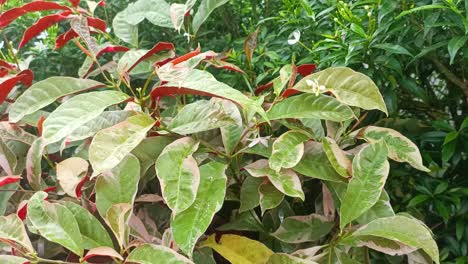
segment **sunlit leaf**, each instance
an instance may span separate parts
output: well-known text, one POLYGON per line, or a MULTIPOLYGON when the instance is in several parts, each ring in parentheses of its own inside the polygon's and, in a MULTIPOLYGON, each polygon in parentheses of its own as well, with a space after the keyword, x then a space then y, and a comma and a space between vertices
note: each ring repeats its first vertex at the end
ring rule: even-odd
POLYGON ((125 261, 141 264, 157 264, 161 263, 182 264, 193 264, 193 262, 169 248, 163 246, 146 244, 138 247, 131 252, 125 261))
POLYGON ((23 223, 19 217, 15 214, 12 214, 8 216, 0 216, 0 240, 12 242, 19 245, 23 248, 28 252, 33 253, 35 251, 31 243, 23 223))
POLYGON ((119 204, 114 204, 108 209, 106 214, 104 218, 107 224, 113 232, 115 237, 119 243, 119 245, 124 246, 128 245, 129 236, 130 232, 129 222, 132 212, 132 204, 121 203, 119 204))
POLYGON ((269 159, 269 165, 273 170, 278 171, 282 168, 291 168, 298 164, 302 157, 304 153, 304 146, 303 142, 307 141, 309 139, 307 135, 299 131, 288 131, 282 135, 273 142, 272 149, 272 153, 269 159))
POLYGON ((56 165, 57 177, 59 183, 62 188, 69 196, 77 198, 77 189, 78 185, 82 182, 88 171, 89 165, 87 161, 81 158, 77 157, 71 157, 61 162, 56 165))
POLYGON ((267 210, 272 209, 278 207, 284 199, 284 194, 280 191, 272 184, 268 182, 262 182, 258 187, 259 199, 259 203, 261 208, 262 216, 267 210))
POLYGON ((351 175, 351 169, 352 165, 351 160, 347 157, 346 153, 342 150, 334 140, 328 137, 324 137, 322 141, 324 150, 326 154, 328 159, 334 168, 341 176, 346 177, 351 175))
POLYGON ((220 210, 224 201, 227 179, 224 172, 226 168, 224 164, 216 162, 210 162, 200 167, 200 183, 195 201, 189 208, 176 215, 171 222, 171 226, 174 239, 177 244, 183 252, 190 256, 198 239, 206 230, 210 224, 216 212, 220 210))
POLYGON ((163 196, 167 204, 173 211, 174 215, 176 215, 190 207, 190 206, 195 200, 200 180, 200 172, 196 160, 191 156, 198 148, 199 143, 193 139, 188 137, 185 137, 177 140, 166 146, 156 161, 155 166, 156 172, 160 182, 163 196))
POLYGON ((214 10, 230 1, 226 0, 201 0, 201 2, 194 16, 192 23, 192 29, 194 33, 197 33, 200 27, 214 10))

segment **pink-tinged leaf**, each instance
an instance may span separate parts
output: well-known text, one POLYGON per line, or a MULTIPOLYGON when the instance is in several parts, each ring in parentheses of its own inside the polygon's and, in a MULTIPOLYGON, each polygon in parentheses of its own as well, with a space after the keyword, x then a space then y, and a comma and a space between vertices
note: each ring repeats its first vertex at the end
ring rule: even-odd
POLYGON ((17 18, 23 15, 31 12, 51 10, 70 10, 70 8, 66 6, 58 4, 59 3, 40 1, 36 1, 24 5, 20 7, 14 8, 7 11, 0 16, 0 27, 4 27, 8 25, 17 18))
POLYGON ((244 49, 246 54, 246 58, 249 64, 250 64, 253 56, 253 54, 257 46, 257 41, 259 30, 259 28, 258 27, 255 31, 248 36, 244 44, 244 49))
POLYGON ((316 65, 314 64, 304 64, 297 67, 297 71, 301 76, 305 77, 309 75, 315 71, 316 69, 316 65))
POLYGON ((260 86, 254 91, 255 95, 257 95, 268 89, 271 89, 269 88, 273 87, 273 82, 270 82, 266 84, 260 86))
POLYGON ((106 2, 104 0, 100 0, 102 1, 99 1, 98 6, 106 6, 106 2))
MULTIPOLYGON (((106 47, 102 49, 97 52, 96 57, 97 58, 103 55, 104 54, 108 53, 125 52, 129 50, 129 48, 123 46, 119 46, 109 45, 111 46, 106 46, 106 47)), ((88 69, 84 75, 83 74, 82 78, 87 78, 92 71, 94 67, 95 62, 91 62, 88 69)))
POLYGON ((222 98, 222 97, 210 93, 188 88, 179 87, 163 86, 158 86, 160 87, 156 87, 151 93, 151 96, 152 100, 157 100, 158 97, 168 96, 175 95, 180 95, 189 94, 196 95, 213 97, 217 97, 222 98))
POLYGON ((79 17, 75 17, 71 18, 71 20, 70 24, 72 29, 78 34, 80 38, 86 45, 91 54, 90 53, 91 57, 95 57, 99 50, 98 46, 96 41, 91 35, 90 29, 88 25, 88 21, 86 17, 78 16, 79 17))
POLYGON ((107 26, 105 21, 101 19, 92 17, 87 17, 88 26, 99 30, 103 32, 106 32, 107 26))
POLYGON ((26 30, 24 34, 18 47, 18 49, 20 49, 26 45, 30 40, 39 34, 43 31, 57 23, 64 20, 68 18, 68 16, 72 14, 70 11, 66 11, 59 14, 55 14, 47 16, 41 18, 33 25, 26 30))
POLYGON ((240 73, 245 74, 245 72, 237 66, 231 63, 215 58, 212 58, 206 61, 209 65, 210 65, 216 68, 220 68, 225 69, 231 71, 239 72, 240 73))
POLYGON ((5 4, 7 0, 0 0, 0 4, 5 4))
POLYGON ((90 176, 85 176, 78 184, 76 187, 75 192, 77 198, 80 199, 82 195, 82 189, 85 183, 88 181, 89 177, 90 176))
POLYGON ((37 127, 39 136, 42 136, 43 128, 43 124, 46 118, 46 116, 45 115, 41 115, 41 116, 38 121, 37 123, 37 127))
POLYGON ((288 88, 290 89, 286 89, 281 96, 284 98, 286 98, 293 95, 300 93, 301 92, 292 88, 288 88))
POLYGON ((4 102, 13 88, 19 83, 23 83, 23 84, 28 87, 32 84, 33 75, 32 71, 28 70, 24 70, 17 75, 11 78, 4 81, 0 84, 0 104, 4 102))
POLYGON ((44 192, 49 193, 57 190, 57 187, 56 186, 53 186, 49 187, 43 190, 44 192))
POLYGON ((291 74, 288 84, 287 88, 293 87, 295 83, 297 77, 298 69, 295 64, 292 64, 291 74))
POLYGON ((182 62, 189 60, 189 59, 194 57, 200 54, 201 52, 201 48, 199 45, 196 50, 192 51, 177 58, 171 61, 172 64, 175 65, 176 65, 182 62))
POLYGON ((79 36, 78 35, 75 31, 74 31, 71 29, 59 35, 56 40, 55 45, 55 49, 59 49, 66 45, 69 41, 79 36))
POLYGON ((21 180, 23 178, 19 176, 3 176, 5 177, 0 177, 0 187, 17 182, 21 180))
POLYGON ((138 64, 147 59, 153 55, 162 51, 167 50, 174 50, 175 48, 173 44, 168 42, 158 42, 158 43, 134 63, 127 71, 128 72, 132 72, 130 71, 138 65, 138 64))
POLYGON ((81 0, 69 0, 69 2, 73 5, 71 6, 77 7, 79 5, 80 1, 81 0))
POLYGON ((17 214, 18 216, 21 220, 25 220, 27 215, 27 210, 28 200, 23 200, 19 205, 17 210, 17 214))
POLYGON ((120 260, 121 261, 123 261, 124 260, 122 256, 113 249, 109 247, 96 247, 98 248, 94 248, 88 251, 84 258, 81 260, 85 262, 90 260, 91 258, 98 257, 107 257, 120 260))

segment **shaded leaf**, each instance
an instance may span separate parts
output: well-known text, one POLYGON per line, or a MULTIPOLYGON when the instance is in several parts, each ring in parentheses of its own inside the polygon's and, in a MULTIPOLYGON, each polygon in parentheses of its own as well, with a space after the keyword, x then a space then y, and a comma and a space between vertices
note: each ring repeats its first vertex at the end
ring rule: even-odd
POLYGON ((60 185, 66 194, 72 197, 79 198, 77 195, 77 188, 87 174, 89 165, 87 161, 81 158, 77 157, 71 157, 61 162, 56 165, 57 177, 60 185))
POLYGON ((316 264, 316 262, 299 258, 297 257, 282 253, 276 253, 272 255, 271 255, 266 264, 316 264))
POLYGON ((146 244, 138 247, 131 252, 127 258, 125 262, 132 262, 140 264, 157 264, 161 263, 182 264, 193 264, 193 262, 181 255, 169 248, 163 246, 146 244))
POLYGON ((124 203, 119 204, 114 204, 108 209, 104 218, 105 221, 112 231, 120 246, 123 247, 127 246, 129 241, 130 228, 129 223, 132 212, 132 204, 124 203))
POLYGON ((31 243, 23 223, 21 219, 15 214, 12 214, 8 216, 0 216, 0 240, 5 241, 12 242, 19 245, 23 248, 30 253, 36 252, 35 251, 31 243))
POLYGON ((328 137, 324 137, 322 141, 324 150, 327 157, 330 162, 336 171, 343 177, 347 177, 351 175, 352 169, 351 171, 352 164, 351 160, 347 157, 345 152, 340 148, 334 140, 328 137))
POLYGON ((305 216, 294 216, 286 218, 281 224, 281 225, 272 235, 278 239, 287 243, 299 243, 311 241, 316 241, 330 232, 334 225, 334 222, 328 220, 323 216, 316 214, 312 214, 305 216))
POLYGON ((3 264, 29 264, 30 262, 29 260, 21 257, 16 256, 4 255, 0 255, 0 262, 3 264))
POLYGON ((197 33, 200 27, 214 10, 230 1, 226 0, 202 0, 193 18, 192 25, 192 29, 194 33, 197 33))
POLYGON ((271 209, 278 207, 284 199, 284 194, 280 191, 272 184, 268 182, 267 183, 263 183, 258 186, 259 199, 262 215, 268 210, 271 209))
POLYGON ((89 250, 83 258, 83 261, 86 261, 94 257, 110 257, 122 261, 124 260, 123 257, 112 248, 110 247, 99 247, 89 250))
POLYGON ((240 206, 239 211, 240 213, 253 209, 259 205, 260 204, 260 200, 259 187, 263 181, 263 179, 262 178, 250 177, 249 176, 245 178, 241 188, 240 197, 240 206))

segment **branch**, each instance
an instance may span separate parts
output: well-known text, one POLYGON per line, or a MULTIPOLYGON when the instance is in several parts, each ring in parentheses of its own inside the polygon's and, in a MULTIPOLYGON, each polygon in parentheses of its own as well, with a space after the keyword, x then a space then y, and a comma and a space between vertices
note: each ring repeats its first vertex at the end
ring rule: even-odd
POLYGON ((434 64, 437 68, 447 79, 447 80, 451 82, 461 89, 465 96, 466 97, 468 97, 468 83, 463 80, 459 78, 448 69, 436 56, 430 56, 429 58, 434 64))

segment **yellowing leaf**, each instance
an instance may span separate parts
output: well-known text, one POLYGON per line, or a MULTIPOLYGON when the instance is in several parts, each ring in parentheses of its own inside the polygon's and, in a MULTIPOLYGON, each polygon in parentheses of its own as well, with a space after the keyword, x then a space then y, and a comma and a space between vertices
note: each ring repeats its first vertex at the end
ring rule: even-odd
POLYGON ((70 195, 69 196, 77 198, 77 194, 76 189, 77 187, 86 175, 89 165, 87 161, 81 158, 77 157, 71 157, 61 162, 56 165, 57 177, 60 185, 66 194, 70 195))
POLYGON ((273 253, 271 250, 261 243, 257 241, 241 236, 235 235, 224 235, 218 240, 216 240, 215 235, 211 235, 207 240, 202 243, 201 247, 210 247, 222 256, 233 264, 265 264, 269 258, 273 253))

